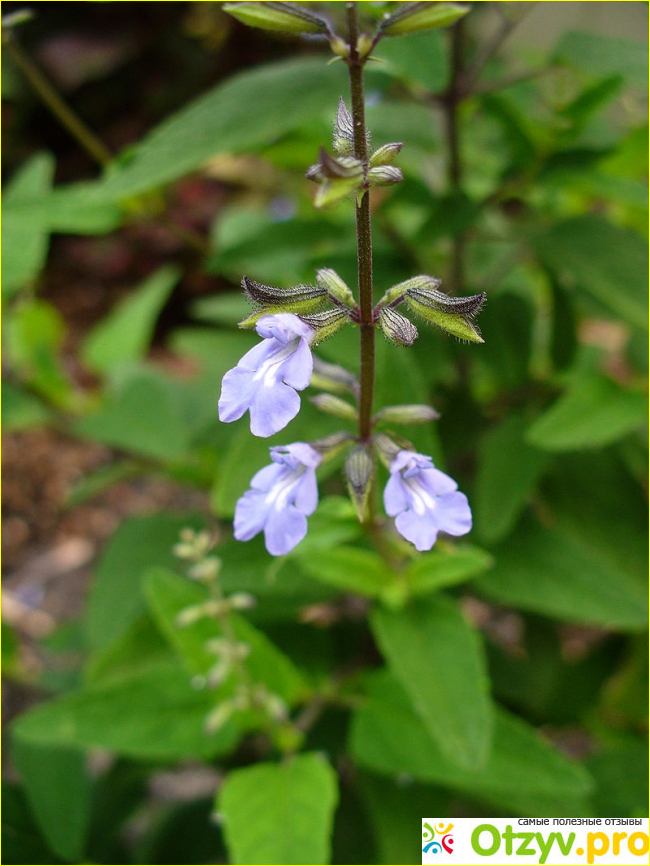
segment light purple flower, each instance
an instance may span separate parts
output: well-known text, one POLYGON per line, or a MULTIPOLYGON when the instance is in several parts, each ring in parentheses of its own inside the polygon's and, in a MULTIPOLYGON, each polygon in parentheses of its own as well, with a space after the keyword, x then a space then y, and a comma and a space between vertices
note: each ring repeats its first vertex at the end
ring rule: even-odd
POLYGON ((321 455, 308 444, 300 442, 271 448, 270 452, 273 463, 257 472, 251 480, 251 488, 237 502, 234 520, 234 536, 241 541, 247 541, 263 530, 267 549, 272 555, 284 555, 294 548, 307 534, 307 518, 317 508, 318 496, 315 469, 321 461, 321 455))
POLYGON ((258 437, 269 437, 284 428, 299 413, 300 401, 297 391, 306 388, 311 378, 313 362, 309 345, 315 334, 314 330, 297 316, 289 313, 280 313, 262 317, 257 323, 256 330, 265 339, 243 356, 237 365, 224 375, 219 403, 219 419, 224 422, 234 421, 242 417, 249 409, 251 432, 258 437))
POLYGON ((439 530, 458 537, 470 531, 472 524, 472 516, 466 496, 458 491, 456 482, 447 475, 435 468, 430 457, 407 450, 400 450, 390 465, 390 477, 384 492, 384 503, 387 514, 396 518, 395 525, 400 534, 414 545, 418 551, 430 550, 435 543, 439 530))

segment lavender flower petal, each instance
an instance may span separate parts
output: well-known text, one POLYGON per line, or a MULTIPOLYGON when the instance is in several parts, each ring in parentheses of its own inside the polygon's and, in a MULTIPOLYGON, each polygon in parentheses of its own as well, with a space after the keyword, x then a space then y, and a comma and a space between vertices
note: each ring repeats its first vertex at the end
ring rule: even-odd
POLYGON ((303 539, 307 531, 307 517, 315 510, 318 498, 315 471, 322 458, 311 446, 305 443, 295 443, 270 449, 273 463, 257 472, 251 482, 251 487, 237 503, 234 522, 234 533, 237 540, 246 541, 264 530, 266 549, 273 555, 283 555, 289 552, 303 539))
POLYGON ((311 378, 313 362, 309 345, 315 334, 314 330, 294 314, 280 313, 261 318, 256 325, 257 332, 264 338, 262 343, 254 347, 242 357, 236 367, 224 375, 219 403, 219 416, 221 421, 230 422, 241 418, 246 411, 250 411, 251 429, 255 436, 268 437, 282 429, 299 413, 300 399, 296 391, 306 388, 311 378))
POLYGON ((457 536, 465 534, 471 529, 472 520, 467 498, 457 490, 457 484, 453 479, 435 468, 430 457, 402 449, 391 463, 390 470, 391 475, 384 492, 384 502, 387 514, 396 518, 395 524, 399 533, 421 551, 431 549, 440 531, 457 536))

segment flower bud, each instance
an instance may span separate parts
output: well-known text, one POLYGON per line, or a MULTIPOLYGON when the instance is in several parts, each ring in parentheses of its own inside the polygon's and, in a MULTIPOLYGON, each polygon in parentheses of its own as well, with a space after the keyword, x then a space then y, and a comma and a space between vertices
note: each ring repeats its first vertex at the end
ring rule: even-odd
POLYGON ((390 437, 381 431, 373 436, 373 444, 382 463, 383 463, 388 469, 401 450, 413 450, 412 444, 406 440, 391 433, 390 437))
POLYGON ((403 405, 383 407, 374 417, 372 421, 385 421, 390 423, 407 424, 427 423, 440 417, 439 413, 429 406, 421 404, 409 404, 403 405))
POLYGON ((388 165, 392 163, 403 147, 403 143, 393 142, 394 143, 389 143, 381 147, 370 156, 369 163, 371 168, 388 165))
POLYGON ((217 733, 229 720, 235 711, 235 706, 233 700, 228 700, 222 702, 215 707, 207 716, 204 723, 204 728, 207 733, 217 733))
POLYGON ((362 176, 363 172, 363 168, 361 162, 353 157, 343 156, 336 158, 327 153, 325 149, 321 147, 319 154, 319 162, 310 167, 307 173, 308 178, 317 182, 322 182, 326 180, 347 179, 352 179, 362 176))
POLYGON ((286 289, 268 286, 244 276, 241 284, 247 297, 256 305, 264 308, 264 313, 288 312, 297 313, 314 311, 321 306, 327 294, 325 290, 318 286, 300 285, 286 289))
POLYGON ((256 599, 252 594, 244 592, 237 592, 229 596, 228 600, 231 610, 247 610, 253 608, 257 603, 256 599))
POLYGON ((438 279, 424 275, 420 275, 395 285, 388 290, 377 304, 375 308, 380 309, 385 306, 396 306, 404 300, 406 294, 410 289, 417 288, 429 290, 435 290, 442 283, 438 279))
POLYGON ((273 693, 268 693, 263 699, 263 705, 265 710, 270 718, 277 722, 285 721, 288 717, 288 707, 281 697, 273 693))
POLYGON ((306 315, 301 315, 300 319, 314 329, 316 333, 311 342, 312 347, 330 336, 331 336, 343 327, 349 320, 349 314, 344 310, 340 308, 336 308, 317 313, 306 315))
POLYGON ((341 156, 337 158, 330 156, 322 147, 319 156, 319 162, 311 166, 306 173, 308 179, 320 184, 314 203, 317 208, 325 207, 337 202, 359 188, 363 182, 363 167, 360 161, 350 156, 341 156))
POLYGON ((379 310, 379 324, 383 334, 391 342, 400 346, 409 346, 413 344, 418 337, 418 333, 417 329, 410 320, 397 311, 390 307, 385 307, 379 310))
POLYGON ((355 408, 345 401, 331 394, 320 394, 310 399, 312 404, 325 413, 341 418, 354 421, 357 421, 357 412, 355 408))
MULTIPOLYGON (((338 107, 336 120, 333 135, 333 148, 339 156, 355 156, 353 121, 352 116, 345 103, 342 97, 340 97, 338 107)), ((346 45, 349 52, 349 47, 346 45)))
POLYGON ((397 166, 384 165, 370 168, 367 173, 367 180, 371 186, 389 186, 403 181, 403 173, 397 166))
POLYGON ((382 36, 392 36, 403 35, 430 29, 449 26, 462 17, 470 10, 469 6, 456 3, 436 2, 414 2, 405 3, 392 14, 384 18, 379 27, 379 31, 382 36))
POLYGON ((328 294, 333 301, 341 303, 351 309, 356 309, 357 305, 354 297, 350 289, 338 274, 334 270, 327 268, 317 270, 316 281, 319 287, 328 294))
POLYGON ((367 33, 363 33, 358 37, 356 48, 360 59, 362 60, 368 56, 372 50, 375 44, 372 36, 367 33))
MULTIPOLYGON (((345 103, 344 98, 340 96, 333 136, 333 147, 339 156, 345 156, 354 157, 355 151, 354 129, 352 116, 345 103)), ((369 147, 371 134, 369 130, 366 131, 366 142, 369 147)), ((347 45, 346 46, 349 54, 349 49, 347 45)))
POLYGON ((203 559, 194 565, 188 572, 189 577, 195 580, 207 583, 214 581, 218 576, 222 563, 220 558, 214 556, 210 556, 203 559))
POLYGON ((319 209, 331 206, 359 189, 362 179, 361 172, 358 177, 352 178, 332 180, 328 180, 319 187, 314 198, 314 206, 319 209))
POLYGON ((345 472, 349 492, 360 522, 367 520, 370 495, 375 471, 375 465, 365 446, 359 444, 350 454, 346 461, 345 472))
POLYGON ((325 32, 330 32, 330 24, 326 19, 292 3, 278 2, 238 2, 236 3, 226 3, 222 6, 223 10, 247 25, 267 30, 279 31, 300 34, 313 34, 325 32))
POLYGON ((223 684, 228 677, 232 669, 232 665, 228 661, 221 660, 211 667, 208 671, 206 677, 206 684, 211 688, 216 688, 223 684))
POLYGON ((350 53, 350 47, 341 37, 334 35, 330 40, 330 46, 333 53, 338 57, 343 58, 347 58, 350 53))
POLYGON ((177 615, 175 621, 176 625, 180 627, 186 627, 196 622, 206 616, 204 605, 200 604, 201 605, 192 605, 181 610, 177 615))
POLYGON ((480 343, 484 342, 477 327, 471 321, 480 311, 486 299, 485 293, 464 297, 453 298, 434 289, 425 290, 418 288, 410 288, 405 295, 405 301, 411 309, 426 320, 462 340, 480 343))
POLYGON ((352 439, 351 434, 340 431, 324 438, 311 443, 311 447, 322 456, 323 462, 330 460, 339 454, 342 449, 346 448, 352 439))

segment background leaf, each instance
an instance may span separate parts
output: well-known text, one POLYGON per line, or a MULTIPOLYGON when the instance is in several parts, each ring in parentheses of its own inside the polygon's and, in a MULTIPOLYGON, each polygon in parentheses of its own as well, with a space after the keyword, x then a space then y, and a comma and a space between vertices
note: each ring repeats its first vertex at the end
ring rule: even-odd
POLYGON ((337 799, 337 785, 335 773, 320 754, 307 753, 291 757, 281 764, 259 764, 248 768, 232 771, 226 779, 219 793, 217 807, 223 819, 226 839, 233 863, 286 864, 321 864, 329 862, 330 836, 334 809, 337 799))
POLYGON ((86 773, 84 755, 77 750, 42 745, 15 737, 12 744, 12 758, 22 778, 26 794, 44 837, 53 851, 63 858, 72 862, 83 860, 91 806, 91 787, 90 780, 86 773))
POLYGON ((463 768, 443 755, 424 723, 415 712, 400 685, 387 672, 380 672, 369 679, 369 701, 355 714, 350 732, 350 749, 356 760, 364 767, 394 777, 407 773, 418 781, 435 783, 469 794, 497 808, 523 815, 576 817, 590 815, 586 800, 593 786, 585 770, 559 753, 532 728, 521 720, 499 709, 496 714, 493 751, 484 769, 463 768))
POLYGON ((138 759, 165 762, 189 758, 206 758, 231 750, 238 736, 232 724, 226 723, 217 734, 208 736, 204 730, 205 718, 212 707, 211 697, 207 692, 192 688, 187 670, 179 663, 167 661, 113 681, 86 688, 41 705, 21 716, 13 726, 13 735, 20 740, 45 747, 100 748, 138 759))
POLYGON ((535 247, 541 260, 569 290, 577 291, 596 302, 602 310, 618 319, 647 330, 648 325, 646 279, 648 267, 648 253, 642 238, 635 233, 621 228, 594 214, 587 214, 558 222, 535 238, 535 247))
POLYGON ((85 362, 94 369, 104 372, 109 371, 113 366, 141 359, 146 353, 153 335, 156 320, 171 291, 180 276, 180 270, 170 266, 165 266, 154 273, 130 293, 124 301, 120 304, 92 330, 86 338, 82 350, 82 356, 85 362))
POLYGON ((498 541, 509 533, 534 490, 537 482, 549 461, 545 454, 525 441, 524 434, 528 425, 522 416, 513 415, 487 432, 480 444, 478 469, 476 480, 473 512, 475 529, 481 539, 488 542, 498 541))
POLYGON ((407 693, 415 709, 448 762, 466 768, 478 768, 484 766, 490 754, 492 730, 492 709, 488 694, 488 681, 482 649, 477 635, 467 623, 455 603, 445 598, 437 597, 428 601, 421 600, 400 611, 375 610, 371 617, 371 626, 380 648, 392 671, 407 693))
POLYGON ((171 567, 177 562, 171 548, 178 540, 181 529, 185 527, 198 528, 199 524, 195 516, 187 515, 173 515, 161 513, 131 519, 122 523, 106 547, 95 571, 95 579, 90 595, 87 619, 87 638, 92 649, 97 650, 106 646, 126 629, 145 609, 140 590, 141 574, 156 564, 171 567))
POLYGON ((589 538, 569 524, 557 525, 552 532, 529 517, 520 526, 518 532, 493 550, 496 562, 494 571, 476 580, 476 588, 497 602, 578 623, 600 625, 604 627, 636 630, 645 628, 647 623, 647 598, 644 578, 635 570, 622 566, 611 555, 607 556, 589 538))
POLYGON ((138 455, 162 461, 181 461, 189 456, 191 430, 181 411, 182 387, 153 369, 135 368, 127 371, 112 393, 107 394, 103 405, 95 412, 81 419, 75 426, 75 431, 78 436, 107 444, 112 447, 134 452, 138 455))
POLYGON ((625 77, 629 83, 640 88, 645 88, 647 83, 648 51, 644 43, 586 32, 570 31, 563 35, 556 48, 554 55, 555 59, 569 64, 591 75, 606 75, 619 74, 625 77))
MULTIPOLYGON (((173 646, 182 653, 191 671, 205 675, 215 663, 215 655, 205 649, 206 642, 223 634, 219 623, 210 618, 204 618, 188 626, 182 627, 177 625, 176 618, 183 609, 207 601, 208 595, 204 588, 163 569, 148 571, 144 578, 144 591, 153 613, 161 629, 173 646)), ((246 618, 231 613, 230 622, 236 638, 250 646, 250 653, 246 659, 246 667, 254 681, 265 684, 269 691, 278 694, 291 706, 305 692, 305 683, 292 663, 264 634, 249 623, 246 618)))
POLYGON ((2 259, 2 296, 4 301, 39 275, 45 263, 49 244, 49 233, 42 221, 35 221, 23 212, 21 205, 49 191, 53 180, 55 165, 55 161, 51 154, 45 153, 33 156, 17 173, 12 179, 3 195, 3 229, 4 253, 2 259))
POLYGON ((573 378, 566 391, 547 411, 540 414, 528 430, 525 437, 526 443, 548 451, 564 451, 605 446, 622 438, 633 431, 642 427, 647 421, 647 397, 638 391, 622 387, 606 376, 595 372, 588 372, 573 378))
POLYGON ((332 105, 344 87, 344 70, 328 67, 323 58, 288 59, 238 74, 185 107, 159 126, 139 144, 130 150, 128 163, 107 176, 102 192, 105 197, 122 197, 132 196, 174 180, 198 168, 214 155, 221 153, 236 153, 259 148, 288 132, 319 117, 325 105, 332 105), (253 103, 257 110, 249 111, 253 103))

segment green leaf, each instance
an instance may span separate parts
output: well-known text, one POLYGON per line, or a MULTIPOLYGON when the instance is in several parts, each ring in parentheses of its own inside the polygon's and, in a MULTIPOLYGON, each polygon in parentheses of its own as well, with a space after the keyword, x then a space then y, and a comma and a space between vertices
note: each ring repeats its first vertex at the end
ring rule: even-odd
POLYGON ((453 808, 452 795, 443 789, 420 784, 404 777, 394 780, 363 772, 361 776, 361 795, 370 818, 379 856, 372 862, 389 864, 406 863, 417 863, 421 856, 420 838, 415 836, 413 829, 413 814, 442 816, 450 814, 453 808))
POLYGON ((479 448, 479 460, 473 504, 474 527, 481 539, 487 542, 498 541, 512 530, 521 512, 535 489, 536 485, 548 462, 547 455, 523 441, 527 423, 524 417, 513 415, 487 432, 481 441, 479 448))
POLYGON ((74 428, 77 435, 156 460, 166 462, 182 461, 189 456, 191 429, 182 415, 181 402, 183 389, 179 384, 167 379, 161 373, 143 368, 132 369, 119 383, 115 393, 108 393, 100 409, 77 423, 74 428))
MULTIPOLYGON (((220 581, 224 592, 250 592, 257 600, 257 606, 248 612, 247 618, 254 622, 265 623, 277 620, 296 620, 300 609, 307 605, 321 602, 336 595, 336 590, 315 581, 304 574, 294 559, 281 560, 270 556, 264 546, 263 536, 259 536, 245 543, 230 539, 217 549, 222 562, 220 581)), ((338 540, 347 540, 345 536, 327 532, 324 538, 324 546, 329 548, 328 538, 334 543, 338 540)), ((318 516, 314 515, 310 520, 310 530, 306 540, 311 538, 313 521, 319 526, 318 516)), ((317 545, 312 551, 312 556, 323 548, 317 545)))
POLYGON ((91 655, 84 670, 84 684, 92 687, 123 679, 148 669, 153 665, 176 661, 173 652, 151 618, 145 614, 137 617, 118 635, 91 655))
POLYGON ((14 864, 59 864, 67 862, 64 858, 59 858, 48 848, 37 827, 23 791, 16 785, 2 781, 2 852, 4 861, 14 864))
MULTIPOLYGON (((170 642, 181 654, 192 672, 205 675, 215 663, 215 655, 206 650, 206 642, 223 634, 219 625, 214 619, 205 617, 188 626, 179 626, 176 621, 180 612, 186 608, 205 602, 209 597, 205 588, 162 568, 149 570, 144 576, 144 592, 152 612, 161 630, 170 642)), ((231 613, 229 618, 236 639, 249 645, 250 651, 245 663, 254 682, 265 684, 270 691, 280 696, 291 706, 305 693, 305 683, 292 662, 263 633, 248 622, 244 617, 231 613)))
POLYGON ((477 547, 462 545, 447 549, 440 548, 423 554, 412 561, 406 568, 406 581, 413 596, 422 595, 463 582, 493 567, 493 559, 491 555, 477 547))
POLYGON ((417 169, 421 170, 421 154, 413 155, 412 148, 429 153, 438 149, 440 145, 439 136, 434 125, 429 107, 415 103, 382 100, 375 105, 369 106, 367 112, 368 124, 373 134, 373 140, 382 144, 392 142, 408 142, 408 149, 400 154, 399 165, 411 170, 411 174, 417 169))
MULTIPOLYGON (((156 816, 156 820, 149 823, 143 839, 138 844, 135 852, 131 851, 129 856, 143 863, 182 863, 185 859, 188 863, 205 864, 217 861, 221 863, 228 863, 222 832, 215 819, 214 808, 212 799, 201 798, 183 802, 164 804, 162 814, 156 816)), ((113 862, 106 858, 97 862, 113 862)))
POLYGON ((3 382, 2 389, 2 426, 7 431, 12 430, 16 431, 45 425, 50 418, 50 414, 45 405, 33 395, 9 382, 3 382))
POLYGON ((197 529, 200 523, 194 515, 179 516, 161 513, 140 517, 135 517, 123 522, 108 542, 96 567, 95 578, 90 594, 87 618, 87 636, 90 647, 95 650, 106 647, 126 629, 145 610, 140 591, 141 574, 147 569, 157 565, 171 568, 177 563, 171 548, 178 540, 181 529, 188 526, 197 529))
POLYGON ((647 809, 648 769, 648 750, 645 738, 628 735, 619 736, 613 742, 602 745, 598 751, 587 759, 587 766, 597 782, 597 789, 594 796, 594 802, 599 814, 622 818, 643 816, 647 809))
POLYGON ((560 111, 561 115, 569 119, 575 127, 565 136, 572 139, 579 131, 583 129, 592 116, 601 110, 601 108, 614 98, 619 92, 623 84, 623 79, 618 75, 605 77, 606 78, 586 88, 573 100, 560 111))
POLYGON ((593 76, 622 75, 631 85, 644 89, 647 85, 648 53, 646 43, 583 32, 570 31, 564 34, 554 52, 554 60, 566 63, 593 76))
POLYGON ((356 592, 369 597, 383 597, 387 594, 391 596, 398 580, 397 576, 384 562, 378 554, 372 551, 343 545, 334 549, 322 550, 315 557, 307 551, 303 557, 298 549, 295 556, 303 570, 312 577, 347 592, 356 592))
POLYGON ((51 153, 36 154, 22 167, 12 179, 3 196, 3 225, 2 230, 4 251, 2 259, 2 295, 3 301, 37 277, 45 264, 49 243, 49 234, 47 228, 42 222, 33 220, 21 212, 21 204, 46 193, 50 190, 55 170, 55 161, 51 153))
POLYGON ((518 718, 501 709, 496 712, 493 750, 485 768, 462 768, 443 754, 422 720, 417 716, 401 686, 383 670, 369 678, 369 700, 354 714, 349 741, 350 751, 359 764, 380 773, 395 777, 408 775, 419 781, 443 785, 481 800, 510 814, 539 817, 572 817, 589 815, 585 800, 591 790, 591 780, 582 767, 562 755, 541 737, 537 731, 518 718))
POLYGON ((445 36, 441 33, 430 32, 421 34, 414 34, 407 40, 398 39, 382 41, 376 51, 376 56, 386 61, 386 72, 402 81, 413 84, 431 93, 438 93, 443 91, 447 85, 449 73, 445 47, 445 36))
POLYGON ((331 829, 337 798, 336 774, 320 754, 306 753, 287 758, 282 764, 262 764, 230 772, 219 793, 217 808, 223 820, 226 841, 233 864, 323 864, 329 862, 331 829))
POLYGON ((229 751, 239 736, 232 724, 226 723, 216 734, 207 735, 204 730, 204 720, 213 705, 211 695, 205 690, 193 689, 188 673, 182 664, 165 662, 125 677, 67 694, 63 697, 40 705, 17 719, 13 726, 14 735, 23 741, 40 745, 76 748, 101 748, 140 760, 171 761, 192 757, 206 758, 229 751))
POLYGON ((639 392, 624 388, 605 375, 595 372, 586 372, 574 377, 565 393, 545 412, 540 415, 530 427, 525 437, 526 441, 537 448, 549 451, 566 451, 602 447, 618 440, 644 425, 647 420, 647 398, 639 392))
POLYGON ((70 862, 83 862, 91 805, 91 784, 86 774, 84 757, 80 751, 37 744, 15 736, 12 745, 12 759, 22 778, 27 796, 44 837, 53 851, 70 862))
POLYGON ((322 59, 302 58, 261 66, 234 76, 183 108, 160 125, 141 142, 129 151, 129 159, 125 166, 117 168, 107 177, 102 192, 105 197, 123 197, 132 196, 171 182, 200 167, 218 153, 238 153, 262 149, 276 139, 320 117, 323 105, 333 104, 344 86, 344 70, 328 67, 322 59), (249 109, 254 103, 255 111, 249 109))
POLYGON ((578 291, 599 304, 605 311, 628 323, 647 330, 648 324, 647 301, 647 282, 648 260, 646 244, 638 234, 614 225, 600 216, 588 214, 559 222, 533 240, 542 263, 554 273, 564 287, 578 291))
POLYGON ((379 646, 393 673, 408 694, 415 709, 448 762, 466 768, 478 768, 485 765, 489 757, 493 729, 492 709, 488 692, 488 679, 482 646, 475 630, 467 623, 455 602, 438 597, 427 601, 419 601, 400 611, 375 610, 371 617, 371 627, 379 646))
POLYGON ((645 628, 647 623, 647 593, 642 576, 618 563, 612 555, 604 555, 594 543, 594 539, 564 522, 558 523, 551 530, 528 518, 521 522, 518 531, 493 550, 496 566, 490 574, 476 579, 475 588, 497 602, 574 622, 613 628, 636 630, 645 628))
POLYGON ((158 316, 170 293, 180 276, 180 270, 170 266, 164 266, 149 277, 131 292, 128 297, 105 317, 87 336, 82 346, 82 358, 91 367, 101 372, 107 371, 118 364, 142 359, 148 350, 158 316))
POLYGON ((73 397, 71 385, 59 355, 65 336, 65 324, 57 309, 49 303, 38 299, 34 299, 21 305, 11 313, 5 328, 10 363, 15 367, 20 377, 47 400, 60 407, 68 408, 73 397))

